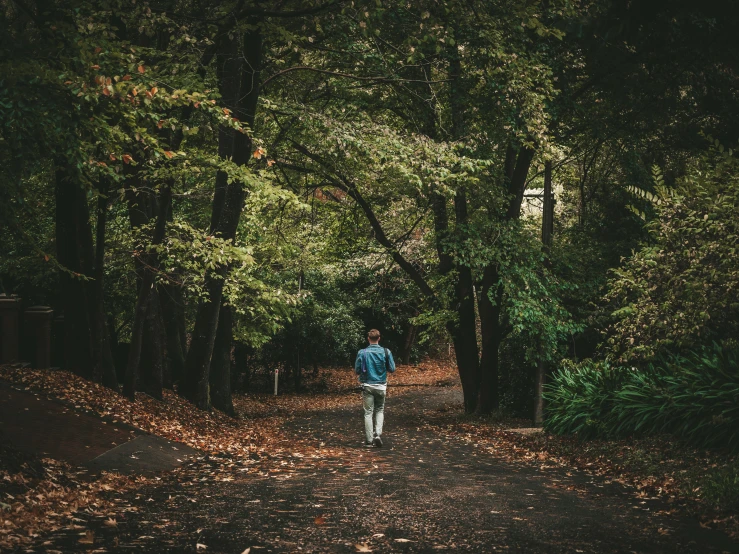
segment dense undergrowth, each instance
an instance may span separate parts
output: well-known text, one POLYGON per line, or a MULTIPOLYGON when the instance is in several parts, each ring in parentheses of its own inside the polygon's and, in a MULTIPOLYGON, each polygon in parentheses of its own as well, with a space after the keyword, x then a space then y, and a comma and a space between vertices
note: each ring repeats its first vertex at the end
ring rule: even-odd
MULTIPOLYGON (((647 440, 661 436, 687 447, 708 448, 733 456, 739 451, 739 349, 736 342, 736 292, 739 282, 736 249, 739 233, 739 161, 733 151, 716 142, 673 183, 667 183, 661 172, 655 168, 652 192, 631 188, 641 207, 631 207, 646 221, 648 240, 613 272, 603 298, 609 321, 601 330, 603 341, 594 358, 578 362, 564 361, 546 388, 547 407, 546 430, 557 435, 572 435, 588 449, 594 441, 647 440)), ((714 505, 736 510, 739 506, 739 469, 734 463, 717 467, 708 467, 693 480, 700 495, 714 505)))
POLYGON ((735 451, 739 449, 739 354, 734 350, 725 350, 715 345, 711 348, 687 355, 663 358, 642 368, 610 365, 606 362, 587 361, 580 364, 563 367, 553 378, 547 389, 547 430, 559 434, 577 434, 584 438, 628 436, 634 434, 651 434, 670 433, 698 446, 725 448, 735 451))
MULTIPOLYGON (((595 450, 628 473, 639 475, 659 475, 674 462, 673 456, 664 453, 664 449, 621 449, 617 446, 624 440, 638 444, 659 437, 661 442, 686 451, 690 446, 711 448, 717 455, 726 457, 739 452, 739 356, 736 350, 725 350, 716 345, 712 348, 684 356, 672 356, 640 368, 609 365, 605 362, 587 361, 561 368, 547 388, 547 407, 546 430, 558 435, 573 435, 588 442, 576 441, 570 445, 572 451, 595 450)), ((691 464, 674 472, 678 479, 682 495, 697 498, 724 513, 736 513, 739 509, 739 462, 720 464, 691 464)))

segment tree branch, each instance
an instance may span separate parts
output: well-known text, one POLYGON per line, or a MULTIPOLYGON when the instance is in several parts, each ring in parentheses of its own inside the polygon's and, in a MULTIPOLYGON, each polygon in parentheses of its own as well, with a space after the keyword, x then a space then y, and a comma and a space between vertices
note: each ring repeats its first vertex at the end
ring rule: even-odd
MULTIPOLYGON (((403 256, 387 236, 372 208, 352 182, 339 174, 335 176, 324 172, 324 177, 335 186, 346 193, 359 205, 373 230, 377 241, 388 250, 394 260, 408 275, 419 288, 424 295, 434 304, 438 303, 435 293, 421 273, 412 263, 403 256)), ((319 156, 311 152, 304 146, 291 139, 289 140, 297 150, 310 159, 326 169, 330 167, 319 156)))

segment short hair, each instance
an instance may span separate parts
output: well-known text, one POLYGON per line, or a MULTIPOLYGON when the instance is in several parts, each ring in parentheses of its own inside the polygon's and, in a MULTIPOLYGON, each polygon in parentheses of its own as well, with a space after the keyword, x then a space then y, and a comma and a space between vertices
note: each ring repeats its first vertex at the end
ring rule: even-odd
POLYGON ((374 341, 379 339, 380 337, 380 332, 376 329, 372 329, 368 332, 368 336, 369 340, 374 341))

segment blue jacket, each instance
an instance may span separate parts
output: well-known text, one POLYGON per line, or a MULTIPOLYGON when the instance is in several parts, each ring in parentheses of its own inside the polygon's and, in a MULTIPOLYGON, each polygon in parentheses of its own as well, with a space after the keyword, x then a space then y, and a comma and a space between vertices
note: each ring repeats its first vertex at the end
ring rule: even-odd
MULTIPOLYGON (((387 381, 387 374, 385 360, 385 348, 377 344, 370 344, 368 347, 358 352, 354 368, 359 377, 359 382, 370 384, 385 384, 387 381), (366 372, 362 372, 362 357, 365 357, 366 372)), ((389 358, 389 369, 390 373, 394 372, 396 368, 394 360, 391 352, 387 350, 389 358)))

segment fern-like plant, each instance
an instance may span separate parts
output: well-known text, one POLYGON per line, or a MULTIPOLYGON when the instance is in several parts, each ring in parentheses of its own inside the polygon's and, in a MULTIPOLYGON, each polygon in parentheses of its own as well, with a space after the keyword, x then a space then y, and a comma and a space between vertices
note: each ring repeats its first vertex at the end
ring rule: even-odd
POLYGON ((636 434, 670 433, 698 446, 726 448, 739 451, 739 350, 714 346, 682 356, 664 357, 644 368, 611 367, 608 363, 587 361, 577 365, 567 365, 558 371, 546 389, 545 397, 548 403, 545 425, 546 430, 559 434, 576 434, 584 438, 624 436, 636 434))

